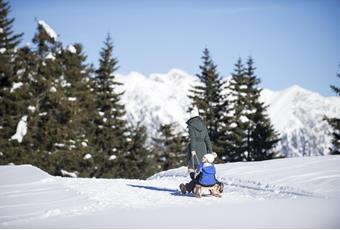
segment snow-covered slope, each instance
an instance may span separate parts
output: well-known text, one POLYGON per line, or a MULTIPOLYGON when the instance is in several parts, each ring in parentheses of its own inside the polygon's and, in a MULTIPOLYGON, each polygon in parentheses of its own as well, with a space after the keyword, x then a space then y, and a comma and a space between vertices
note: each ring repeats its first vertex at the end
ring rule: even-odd
MULTIPOLYGON (((282 138, 279 147, 281 153, 288 156, 317 155, 327 154, 330 143, 330 126, 323 119, 324 114, 332 117, 340 115, 340 98, 334 97, 324 97, 318 94, 304 89, 298 86, 293 86, 285 90, 275 92, 267 89, 263 90, 261 98, 269 107, 268 111, 271 119, 275 127, 280 133, 282 138)), ((142 121, 147 127, 150 135, 155 135, 160 123, 176 122, 183 131, 186 127, 185 122, 188 118, 187 108, 190 103, 188 96, 190 87, 197 83, 196 77, 190 75, 181 70, 173 69, 165 74, 152 74, 148 77, 138 73, 134 72, 127 75, 118 75, 118 79, 124 84, 122 90, 126 90, 123 99, 126 105, 130 120, 134 122, 142 121)))
POLYGON ((183 195, 177 190, 180 182, 188 182, 189 178, 184 167, 159 173, 146 180, 64 178, 51 176, 37 168, 29 165, 13 166, 0 166, 0 228, 340 228, 340 221, 338 217, 340 197, 340 156, 322 156, 324 157, 293 158, 260 162, 233 163, 217 165, 217 177, 226 184, 222 198, 206 196, 201 199, 183 195))

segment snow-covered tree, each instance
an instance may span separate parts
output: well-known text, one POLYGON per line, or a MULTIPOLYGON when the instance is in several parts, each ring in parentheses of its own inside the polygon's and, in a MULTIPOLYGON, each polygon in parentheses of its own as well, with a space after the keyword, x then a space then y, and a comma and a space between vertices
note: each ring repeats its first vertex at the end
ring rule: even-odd
POLYGON ((0 163, 2 164, 23 162, 24 155, 27 150, 22 144, 25 140, 23 138, 27 132, 23 132, 21 128, 25 128, 27 120, 27 106, 29 102, 29 91, 27 81, 27 71, 25 71, 31 67, 28 64, 34 61, 31 51, 27 48, 19 49, 18 46, 23 34, 15 34, 13 28, 14 18, 9 18, 10 6, 8 2, 0 0, 0 153, 1 151, 0 163))
POLYGON ((72 120, 72 106, 73 100, 67 96, 65 88, 71 88, 71 85, 65 78, 63 66, 63 52, 62 43, 57 40, 57 36, 53 29, 44 21, 39 20, 36 34, 33 39, 34 47, 34 53, 36 57, 35 66, 35 70, 31 74, 34 80, 30 85, 32 92, 31 103, 34 108, 34 112, 29 116, 28 126, 30 131, 27 136, 32 141, 31 148, 35 155, 36 165, 54 175, 61 175, 62 164, 66 167, 70 167, 68 163, 64 163, 71 161, 72 154, 69 154, 75 145, 72 135, 72 131, 69 127, 72 120))
POLYGON ((64 48, 61 52, 62 79, 63 93, 67 99, 64 105, 66 106, 69 113, 69 119, 65 126, 68 134, 67 137, 63 142, 65 146, 62 152, 58 154, 62 160, 57 160, 60 164, 57 170, 60 175, 61 170, 73 171, 77 171, 80 176, 90 176, 94 169, 95 171, 92 157, 94 150, 93 146, 89 143, 92 132, 94 132, 95 128, 93 119, 92 119, 95 113, 95 94, 93 88, 93 80, 90 76, 91 71, 89 67, 86 63, 86 58, 81 44, 77 43, 64 48))

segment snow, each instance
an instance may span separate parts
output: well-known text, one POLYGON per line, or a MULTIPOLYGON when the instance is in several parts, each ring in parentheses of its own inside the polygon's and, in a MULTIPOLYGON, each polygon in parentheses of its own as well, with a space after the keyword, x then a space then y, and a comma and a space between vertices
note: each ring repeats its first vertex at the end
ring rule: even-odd
POLYGON ((61 143, 55 143, 54 146, 62 148, 65 147, 65 144, 61 143))
POLYGON ((72 45, 69 45, 67 48, 67 50, 71 53, 75 54, 77 52, 76 48, 72 45))
MULTIPOLYGON (((325 97, 297 86, 293 86, 289 88, 281 91, 273 91, 266 89, 261 92, 261 101, 268 106, 268 114, 275 128, 281 135, 281 140, 278 145, 278 151, 289 157, 303 156, 304 155, 311 156, 327 154, 331 145, 331 128, 326 121, 322 120, 324 115, 332 117, 336 117, 340 112, 340 97, 325 97)), ((198 84, 196 77, 177 69, 172 69, 167 74, 158 73, 145 76, 136 72, 132 72, 126 75, 117 74, 117 80, 123 83, 120 90, 126 92, 122 97, 123 102, 126 106, 128 120, 133 123, 137 123, 140 121, 147 127, 148 136, 156 136, 160 124, 170 123, 174 123, 178 125, 177 131, 181 131, 187 134, 186 127, 186 122, 189 116, 187 109, 191 102, 187 96, 192 85, 198 84)), ((237 95, 229 95, 228 99, 236 99, 237 95)), ((244 111, 246 115, 255 111, 244 111)))
POLYGON ((28 106, 28 110, 32 112, 33 114, 35 112, 36 108, 35 106, 30 106, 32 105, 28 106))
POLYGON ((46 116, 47 114, 47 112, 42 112, 37 115, 41 116, 46 116))
POLYGON ((68 100, 71 101, 76 101, 78 99, 75 97, 68 97, 68 100))
POLYGON ((83 157, 84 160, 88 160, 88 159, 92 158, 92 155, 88 153, 83 157))
POLYGON ((13 82, 12 88, 10 90, 11 93, 15 91, 15 90, 20 88, 24 85, 23 84, 22 82, 13 82))
POLYGON ((240 116, 240 120, 242 123, 246 123, 250 121, 249 120, 246 116, 242 115, 240 116))
POLYGON ((114 160, 118 157, 115 155, 111 155, 109 158, 109 160, 114 160))
POLYGON ((6 52, 6 48, 0 48, 0 53, 2 54, 6 52))
POLYGON ((11 140, 16 140, 20 143, 22 142, 23 138, 27 133, 27 115, 25 115, 21 117, 20 121, 19 121, 16 129, 16 133, 11 137, 11 140))
POLYGON ((40 25, 41 25, 50 38, 54 39, 56 42, 57 38, 57 35, 55 31, 44 21, 43 20, 39 20, 38 23, 40 25))
POLYGON ((323 97, 317 93, 306 90, 296 85, 293 86, 281 91, 275 92, 268 90, 262 90, 261 99, 271 106, 267 109, 274 126, 282 135, 280 145, 283 147, 285 155, 289 156, 316 155, 322 155, 328 152, 328 149, 331 144, 331 128, 326 121, 323 120, 324 115, 332 117, 337 117, 340 112, 340 97, 323 97), (301 149, 305 149, 304 153, 301 149))
POLYGON ((46 59, 55 60, 55 57, 51 52, 47 54, 45 58, 46 59))
MULTIPOLYGON (((77 174, 74 172, 69 172, 65 170, 61 169, 60 171, 62 175, 68 177, 77 178, 77 174)), ((56 209, 49 211, 46 212, 54 212, 55 210, 56 209)), ((50 216, 49 214, 47 217, 50 216)))
POLYGON ((85 142, 83 142, 81 143, 83 147, 87 147, 87 143, 85 142))
MULTIPOLYGON (((256 162, 234 163, 216 165, 218 178, 225 183, 223 197, 217 198, 206 196, 200 199, 180 194, 178 187, 179 183, 188 182, 189 178, 185 166, 159 173, 146 180, 119 179, 71 178, 55 177, 51 176, 39 169, 30 165, 10 166, 0 166, 0 173, 3 177, 0 181, 0 228, 73 228, 340 228, 340 221, 338 217, 340 197, 340 156, 321 156, 323 157, 295 158, 256 162)), ((65 176, 77 176, 76 172, 62 171, 65 176)))
POLYGON ((3 33, 4 30, 2 29, 4 28, 0 28, 0 33, 3 33))
POLYGON ((50 92, 54 92, 52 93, 57 92, 57 90, 53 85, 50 89, 50 92))
POLYGON ((22 76, 25 72, 26 71, 24 67, 23 69, 19 69, 17 72, 17 75, 22 76))
POLYGON ((236 128, 237 126, 238 125, 234 122, 230 124, 230 128, 236 128))

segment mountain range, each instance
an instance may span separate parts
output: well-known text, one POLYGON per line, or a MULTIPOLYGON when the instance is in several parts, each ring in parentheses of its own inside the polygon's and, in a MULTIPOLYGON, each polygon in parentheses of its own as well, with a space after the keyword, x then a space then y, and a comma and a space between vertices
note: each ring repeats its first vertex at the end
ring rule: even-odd
MULTIPOLYGON (((325 97, 315 92, 310 91, 296 85, 294 85, 286 89, 279 91, 274 91, 267 89, 263 89, 260 98, 268 107, 268 113, 275 128, 280 134, 281 140, 277 147, 280 154, 288 157, 325 155, 328 154, 331 141, 331 128, 323 118, 325 116, 335 117, 340 115, 340 97, 325 97)), ((167 74, 157 73, 146 76, 136 72, 132 72, 126 75, 117 74, 117 79, 123 83, 121 90, 125 91, 122 99, 126 106, 128 120, 133 123, 140 123, 146 126, 148 131, 149 137, 156 136, 159 125, 172 122, 177 124, 177 131, 181 131, 186 132, 186 121, 189 117, 187 110, 191 102, 188 96, 190 87, 197 84, 197 77, 191 75, 179 69, 172 69, 167 74)))

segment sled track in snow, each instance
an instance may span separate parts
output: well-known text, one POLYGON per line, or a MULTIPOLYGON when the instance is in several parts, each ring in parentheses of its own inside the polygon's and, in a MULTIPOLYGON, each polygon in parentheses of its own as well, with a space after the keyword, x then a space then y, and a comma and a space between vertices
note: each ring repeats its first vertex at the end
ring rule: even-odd
POLYGON ((276 185, 264 184, 260 182, 248 180, 244 180, 237 178, 227 178, 221 177, 217 179, 225 185, 224 192, 241 192, 248 196, 263 198, 281 197, 284 198, 290 197, 293 198, 301 197, 324 198, 328 198, 322 195, 314 193, 288 186, 282 186, 276 185))

